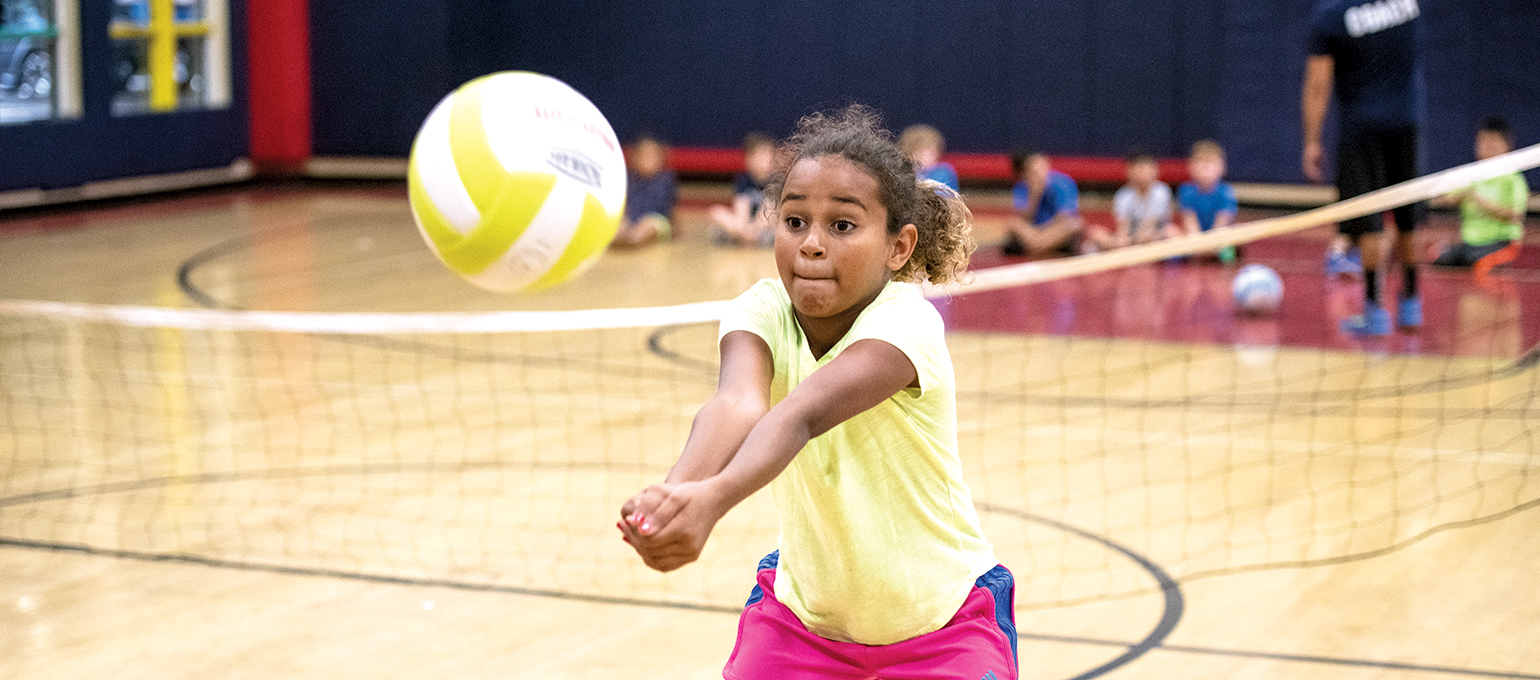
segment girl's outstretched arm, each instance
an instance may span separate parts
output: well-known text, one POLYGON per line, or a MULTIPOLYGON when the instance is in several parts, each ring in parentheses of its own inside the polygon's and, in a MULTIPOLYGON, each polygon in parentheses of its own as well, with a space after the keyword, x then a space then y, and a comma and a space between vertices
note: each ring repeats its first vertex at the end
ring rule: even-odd
MULTIPOLYGON (((768 412, 770 384, 773 370, 771 352, 763 339, 747 331, 733 331, 724 336, 720 342, 721 362, 718 387, 714 395, 697 413, 683 451, 664 482, 669 485, 706 479, 720 472, 730 461, 754 426, 768 412)), ((622 522, 617 525, 628 542, 651 563, 635 528, 623 520, 636 514, 641 494, 624 502, 621 510, 622 522)))
POLYGON ((662 571, 672 570, 696 560, 714 524, 734 506, 775 478, 810 440, 917 382, 917 372, 907 355, 887 342, 867 339, 852 344, 831 362, 813 373, 759 420, 719 473, 704 480, 652 486, 628 502, 621 528, 649 566, 662 571))
POLYGON ((713 397, 698 411, 681 455, 666 478, 665 483, 696 481, 713 476, 726 466, 755 425, 769 410, 770 386, 773 369, 770 349, 763 339, 746 331, 733 331, 724 336, 720 344, 721 358, 718 388, 713 397))

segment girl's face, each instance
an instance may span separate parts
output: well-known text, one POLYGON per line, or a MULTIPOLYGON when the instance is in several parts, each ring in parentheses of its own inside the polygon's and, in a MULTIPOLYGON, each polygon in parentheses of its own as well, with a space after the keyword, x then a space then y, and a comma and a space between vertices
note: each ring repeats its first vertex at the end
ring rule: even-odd
POLYGON ((877 180, 856 164, 838 155, 798 160, 788 174, 781 194, 775 248, 778 271, 796 312, 804 318, 824 319, 850 312, 859 313, 907 261, 915 245, 915 227, 907 224, 899 234, 890 235, 887 230, 888 211, 879 199, 877 180))

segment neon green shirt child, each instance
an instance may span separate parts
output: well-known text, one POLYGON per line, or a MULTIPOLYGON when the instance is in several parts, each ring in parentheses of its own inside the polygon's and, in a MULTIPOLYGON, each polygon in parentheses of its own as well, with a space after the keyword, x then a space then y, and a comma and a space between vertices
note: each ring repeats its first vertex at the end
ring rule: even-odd
POLYGON ((1483 246, 1522 239, 1522 223, 1506 221, 1480 206, 1475 197, 1479 196, 1498 206, 1507 208, 1521 215, 1525 212, 1529 195, 1527 183, 1522 174, 1514 173, 1478 182, 1471 187, 1473 193, 1461 201, 1461 237, 1463 242, 1472 246, 1483 246))

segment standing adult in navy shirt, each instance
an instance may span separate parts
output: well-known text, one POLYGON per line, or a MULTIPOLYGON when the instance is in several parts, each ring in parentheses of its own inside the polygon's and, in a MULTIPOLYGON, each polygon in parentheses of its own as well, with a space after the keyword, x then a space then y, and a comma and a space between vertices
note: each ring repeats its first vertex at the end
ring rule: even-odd
MULTIPOLYGON (((1342 200, 1411 179, 1418 175, 1419 131, 1424 107, 1419 50, 1419 7, 1416 0, 1323 0, 1314 10, 1302 97, 1303 138, 1302 167, 1307 178, 1320 182, 1323 178, 1322 131, 1333 92, 1338 102, 1338 139, 1336 153, 1336 183, 1342 200)), ((1338 230, 1361 255, 1366 297, 1364 313, 1343 321, 1342 328, 1349 333, 1383 335, 1390 333, 1390 316, 1381 304, 1377 270, 1381 260, 1383 216, 1378 214, 1341 222, 1338 230)), ((1404 271, 1396 324, 1406 329, 1422 325, 1413 235, 1422 205, 1416 204, 1394 209, 1397 230, 1395 253, 1404 271)))

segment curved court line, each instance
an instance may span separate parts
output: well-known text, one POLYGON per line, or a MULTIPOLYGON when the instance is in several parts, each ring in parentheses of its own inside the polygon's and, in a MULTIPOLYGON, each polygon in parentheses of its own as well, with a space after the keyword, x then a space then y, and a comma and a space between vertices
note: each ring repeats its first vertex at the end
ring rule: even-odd
POLYGON ((698 359, 674 350, 666 346, 665 339, 676 332, 690 327, 696 324, 675 324, 656 328, 649 334, 647 342, 648 350, 654 355, 678 365, 715 374, 718 370, 717 362, 698 359))
MULTIPOLYGON (((411 352, 490 364, 501 363, 581 369, 597 373, 621 371, 643 375, 661 374, 651 369, 639 368, 632 364, 620 365, 572 358, 486 351, 469 352, 460 348, 413 339, 403 339, 375 333, 351 334, 313 332, 315 336, 336 341, 369 346, 391 351, 411 352)), ((252 313, 245 309, 218 299, 191 280, 196 269, 209 262, 250 247, 252 236, 242 235, 225 240, 196 253, 181 263, 177 269, 176 277, 180 290, 197 305, 207 309, 227 312, 252 313)), ((704 368, 701 364, 663 349, 656 337, 659 331, 693 324, 660 327, 648 338, 648 346, 653 353, 683 367, 698 371, 704 368)), ((715 364, 710 364, 710 373, 715 373, 715 364)), ((481 314, 466 314, 471 317, 481 314)))
POLYGON ((1178 582, 1170 577, 1162 568, 1150 559, 1111 539, 1059 521, 983 502, 979 508, 984 511, 1009 516, 1025 521, 1039 523, 1099 544, 1122 555, 1137 564, 1155 579, 1164 597, 1164 606, 1161 618, 1153 629, 1141 640, 1129 646, 1127 650, 1115 658, 1097 667, 1074 676, 1069 680, 1090 680, 1110 672, 1133 661, 1160 646, 1176 627, 1185 609, 1185 601, 1178 582))

